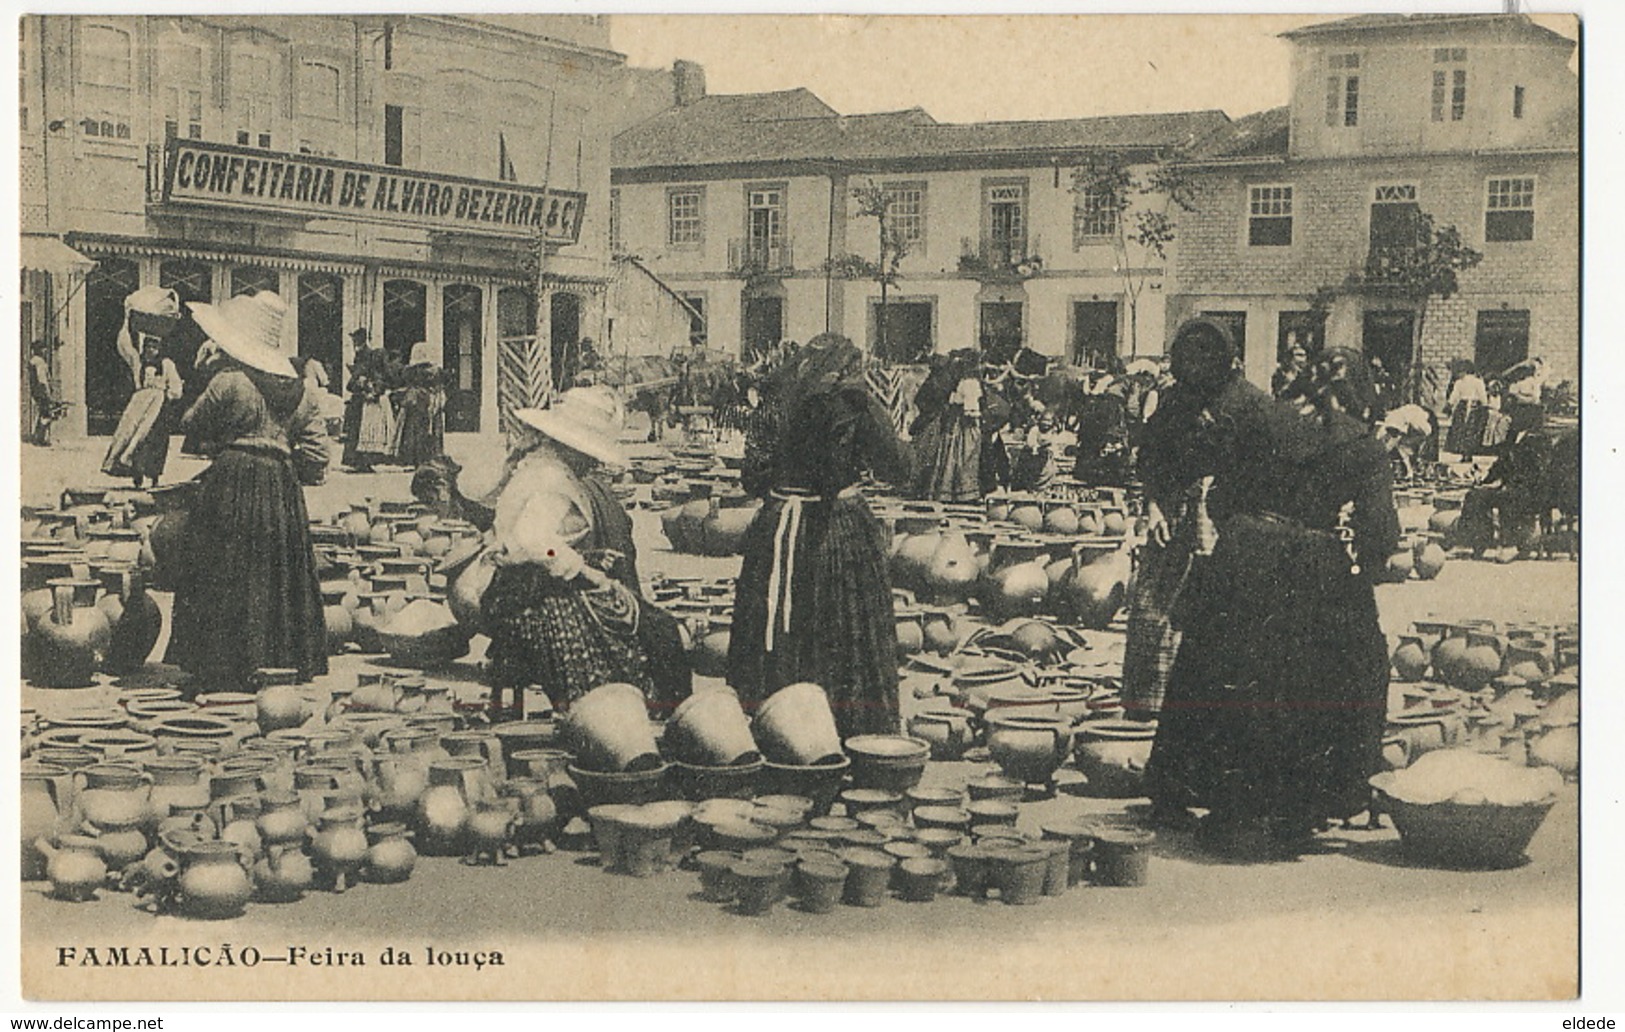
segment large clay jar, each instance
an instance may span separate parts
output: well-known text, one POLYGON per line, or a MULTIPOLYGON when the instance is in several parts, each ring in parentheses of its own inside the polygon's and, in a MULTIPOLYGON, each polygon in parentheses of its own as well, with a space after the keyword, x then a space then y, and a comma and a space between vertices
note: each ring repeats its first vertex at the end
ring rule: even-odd
POLYGON ((1434 647, 1431 659, 1432 668, 1436 676, 1447 683, 1454 684, 1457 677, 1457 671, 1468 648, 1467 637, 1468 628, 1464 625, 1446 625, 1442 630, 1441 640, 1434 647))
POLYGON ((987 744, 992 757, 1012 780, 1027 784, 1048 784, 1071 750, 1073 736, 1071 720, 1063 717, 990 710, 987 716, 987 744))
POLYGON ((1003 619, 1032 615, 1042 609, 1050 589, 1050 583, 1042 557, 1035 557, 1030 559, 994 569, 989 578, 991 587, 984 591, 983 604, 996 618, 1003 619))
POLYGON ((184 481, 176 484, 156 487, 150 491, 158 513, 147 534, 147 549, 152 555, 152 586, 160 590, 173 590, 194 559, 190 554, 190 537, 187 527, 187 508, 197 485, 197 481, 184 481))
POLYGON ((169 816, 174 806, 198 808, 206 806, 212 801, 210 781, 201 758, 185 756, 168 756, 149 759, 142 766, 152 783, 149 792, 149 822, 154 825, 163 818, 169 816))
POLYGON ((930 601, 940 604, 950 604, 964 601, 969 596, 981 572, 975 549, 962 531, 950 527, 942 533, 924 568, 921 586, 930 601))
POLYGON ((118 873, 142 860, 148 851, 149 845, 147 837, 139 826, 130 826, 94 829, 98 852, 110 872, 118 873))
POLYGON ((1057 587, 1055 595, 1055 608, 1060 615, 1086 628, 1105 629, 1125 603, 1131 564, 1130 553, 1122 548, 1109 545, 1085 545, 1074 551, 1072 570, 1057 587))
POLYGON ((941 608, 925 607, 923 611, 922 630, 925 648, 940 655, 948 655, 958 645, 959 637, 949 610, 941 608))
POLYGON ((180 851, 181 872, 177 882, 179 909, 184 915, 196 918, 215 919, 229 918, 239 915, 253 894, 253 885, 249 871, 250 861, 235 844, 215 840, 194 842, 180 851))
POLYGON ((1448 682, 1454 687, 1469 691, 1478 691, 1490 683, 1501 671, 1503 661, 1500 641, 1494 634, 1475 632, 1468 635, 1467 647, 1455 669, 1454 679, 1448 682))
POLYGON ((462 756, 436 761, 430 765, 428 786, 419 800, 416 816, 418 836, 425 853, 433 855, 455 855, 463 853, 468 822, 476 802, 491 794, 484 761, 476 757, 462 756))
POLYGON ((1119 797, 1139 794, 1156 731, 1156 723, 1109 719, 1082 722, 1077 728, 1076 765, 1088 780, 1088 790, 1092 795, 1119 797))
POLYGON ((352 637, 354 626, 353 613, 347 601, 350 595, 348 589, 340 587, 322 590, 323 613, 327 652, 331 655, 339 654, 352 637))
POLYGON ((98 603, 110 622, 110 637, 103 663, 103 670, 113 674, 124 674, 139 669, 146 663, 162 631, 163 617, 156 601, 146 590, 145 579, 140 570, 132 566, 105 568, 102 572, 108 591, 98 603))
POLYGON ((930 743, 932 758, 938 760, 957 760, 962 757, 971 740, 968 713, 951 707, 926 710, 916 714, 908 720, 908 731, 912 735, 930 743))
POLYGON ((347 511, 338 522, 339 527, 349 534, 353 542, 364 542, 369 538, 371 523, 367 505, 363 503, 352 503, 347 511))
POLYGON ((1447 555, 1437 539, 1431 537, 1419 539, 1413 547, 1413 565, 1418 578, 1424 580, 1434 580, 1439 574, 1447 562, 1447 555))
POLYGON ((404 824, 387 822, 370 826, 366 833, 370 843, 364 858, 362 875, 369 881, 384 883, 406 882, 415 868, 418 855, 410 840, 411 832, 404 824))
POLYGON ((906 535, 892 556, 892 570, 895 581, 899 586, 917 589, 924 588, 926 573, 941 539, 941 532, 937 530, 928 530, 921 533, 906 535))
POLYGON ((34 684, 41 687, 56 688, 76 688, 90 685, 111 641, 111 631, 105 615, 95 604, 96 581, 60 579, 52 581, 53 601, 52 611, 35 624, 30 657, 34 684))
POLYGON ((138 825, 149 818, 151 778, 135 766, 123 764, 97 764, 76 773, 76 780, 81 786, 77 794, 77 807, 84 820, 102 827, 121 827, 138 825))
POLYGON ((325 811, 320 817, 317 831, 312 837, 310 849, 321 881, 334 892, 343 892, 356 881, 367 854, 368 844, 362 825, 364 813, 360 807, 342 806, 325 811))
POLYGON ((61 835, 55 845, 42 838, 35 843, 35 849, 47 858, 46 876, 51 882, 53 896, 59 899, 76 902, 84 902, 94 898, 98 889, 106 883, 108 874, 106 864, 100 856, 95 838, 82 835, 61 835))
POLYGON ((38 880, 46 876, 47 857, 36 847, 36 840, 50 838, 56 833, 66 814, 69 791, 69 772, 64 768, 40 764, 25 768, 22 774, 19 829, 21 838, 21 878, 26 881, 38 880))
POLYGON ((1422 680, 1429 667, 1429 657, 1420 637, 1415 635, 1403 635, 1392 656, 1392 665, 1399 681, 1413 682, 1422 680))
POLYGON ((776 764, 802 766, 818 765, 838 761, 843 755, 842 745, 827 693, 819 686, 810 682, 798 682, 777 691, 758 706, 752 724, 753 736, 766 760, 776 764))
POLYGON ((268 850, 273 847, 290 845, 301 846, 306 839, 309 822, 298 795, 291 792, 267 792, 262 797, 262 811, 256 822, 263 843, 268 850))
POLYGON ((666 725, 663 740, 669 757, 692 765, 720 767, 754 762, 762 758, 751 732, 750 722, 733 691, 725 687, 696 691, 679 705, 666 725))
POLYGON ((577 755, 576 763, 581 769, 605 772, 651 771, 661 765, 643 694, 636 686, 613 682, 594 689, 573 702, 561 729, 567 746, 577 755))
POLYGON ((744 534, 756 514, 756 507, 747 504, 723 505, 721 497, 712 497, 710 511, 701 526, 704 553, 713 556, 726 556, 738 554, 744 534))
POLYGON ((268 849, 253 867, 258 900, 273 903, 293 902, 301 898, 314 884, 314 866, 300 845, 285 844, 268 849))
POLYGON ((259 689, 255 696, 256 720, 262 734, 269 734, 274 731, 300 727, 308 717, 306 698, 292 683, 273 683, 259 689))

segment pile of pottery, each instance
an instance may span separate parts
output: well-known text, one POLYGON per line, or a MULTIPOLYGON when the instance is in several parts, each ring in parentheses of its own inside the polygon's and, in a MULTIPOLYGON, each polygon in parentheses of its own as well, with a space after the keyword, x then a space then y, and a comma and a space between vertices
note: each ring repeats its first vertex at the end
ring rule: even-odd
POLYGON ((433 668, 463 656, 479 626, 479 599, 495 567, 481 560, 481 538, 471 523, 446 519, 415 503, 368 499, 336 515, 332 523, 313 523, 312 533, 320 576, 329 653, 336 654, 351 648, 363 653, 388 654, 397 665, 433 668))
POLYGON ((1510 625, 1502 627, 1488 621, 1416 621, 1408 633, 1400 636, 1391 655, 1393 678, 1384 753, 1390 767, 1403 768, 1433 749, 1460 747, 1499 754, 1516 763, 1551 766, 1568 778, 1577 776, 1579 759, 1579 640, 1576 626, 1510 625))
POLYGON ((842 793, 837 811, 818 817, 806 798, 780 795, 744 800, 716 800, 696 805, 677 826, 673 840, 695 843, 685 865, 698 870, 702 898, 757 917, 789 898, 802 913, 829 914, 840 904, 873 909, 894 898, 907 902, 928 903, 951 891, 970 900, 994 897, 1008 905, 1030 905, 1083 884, 1132 886, 1144 884, 1153 834, 1124 824, 1058 820, 1043 825, 1042 838, 1014 827, 1018 806, 1011 802, 965 802, 965 792, 950 788, 915 788, 906 792, 853 788, 842 793))
POLYGON ((726 677, 735 584, 731 578, 671 577, 658 576, 653 579, 650 590, 651 599, 678 620, 693 671, 701 677, 726 677))
POLYGON ((1125 604, 1133 567, 1129 508, 1120 504, 1092 504, 1032 496, 993 496, 983 508, 906 502, 877 506, 877 514, 893 531, 889 563, 894 582, 930 605, 945 606, 975 600, 984 614, 996 620, 1047 612, 1081 627, 1106 627, 1125 604))
POLYGON ((150 494, 72 489, 64 493, 61 508, 23 510, 21 625, 21 658, 23 679, 43 688, 82 688, 93 683, 97 674, 124 674, 144 664, 160 636, 163 620, 158 604, 150 595, 153 563, 149 539, 156 517, 150 494))

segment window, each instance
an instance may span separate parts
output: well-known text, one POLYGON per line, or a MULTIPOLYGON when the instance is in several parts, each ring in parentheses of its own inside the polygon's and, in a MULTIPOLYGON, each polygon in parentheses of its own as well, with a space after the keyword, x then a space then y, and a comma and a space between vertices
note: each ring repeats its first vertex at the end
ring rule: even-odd
POLYGON ((668 192, 668 243, 673 246, 697 247, 704 243, 704 192, 700 189, 678 189, 668 192))
POLYGON ((1374 191, 1370 214, 1369 240, 1372 251, 1405 246, 1414 242, 1415 215, 1418 211, 1418 191, 1415 184, 1379 184, 1374 191))
POLYGON ((1074 248, 1100 242, 1100 238, 1115 236, 1118 228, 1119 213, 1114 194, 1109 189, 1088 188, 1075 192, 1073 219, 1074 248))
MULTIPOLYGON (((1467 72, 1464 66, 1451 68, 1435 68, 1432 79, 1431 110, 1432 122, 1445 122, 1447 110, 1450 121, 1461 121, 1465 115, 1467 83, 1467 72)), ((1434 65, 1464 65, 1467 58, 1466 48, 1435 48, 1434 53, 1434 65)))
POLYGON ((1490 242, 1515 242, 1532 240, 1534 231, 1534 207, 1536 183, 1534 177, 1495 178, 1488 181, 1485 217, 1485 241, 1490 242))
POLYGON ((882 188, 888 203, 888 221, 894 235, 912 253, 919 253, 924 250, 926 231, 925 201, 926 187, 924 183, 888 183, 882 188))
POLYGON ((620 188, 612 188, 610 192, 608 220, 609 224, 609 238, 611 253, 616 254, 625 253, 622 224, 621 193, 620 188))
POLYGON ((683 293, 680 298, 690 307, 690 343, 695 346, 705 346, 708 338, 707 327, 707 296, 702 293, 683 293))
POLYGON ((445 287, 442 294, 442 339, 443 365, 448 377, 445 413, 446 431, 451 432, 477 432, 480 428, 479 421, 482 392, 482 328, 483 324, 482 293, 478 287, 465 284, 453 284, 445 287))
POLYGON ((1516 84, 1513 89, 1513 102, 1512 111, 1514 119, 1522 119, 1524 116, 1525 104, 1525 87, 1516 84))
POLYGON ((998 267, 1011 267, 1027 258, 1027 231, 1025 207, 1027 191, 1025 182, 1007 183, 992 182, 984 186, 985 199, 983 224, 984 236, 984 258, 991 265, 998 267))
POLYGON ((19 19, 19 62, 18 66, 19 126, 21 132, 26 134, 29 129, 29 100, 31 95, 28 83, 28 52, 30 48, 29 19, 25 16, 19 19))
POLYGON ((785 189, 781 186, 747 188, 747 232, 749 247, 753 254, 768 255, 782 243, 784 223, 785 189))
POLYGON ((165 136, 171 138, 184 135, 187 139, 201 139, 203 135, 203 99, 205 87, 203 50, 200 46, 175 42, 162 48, 162 73, 168 84, 161 87, 161 97, 164 104, 165 136))
POLYGON ((299 152, 332 156, 338 153, 337 140, 342 107, 341 75, 337 67, 318 61, 304 61, 298 66, 297 97, 300 136, 299 152))
POLYGON ((240 50, 232 52, 232 104, 238 144, 269 149, 273 143, 273 133, 278 121, 282 72, 280 56, 267 51, 240 50))
POLYGON ((398 167, 403 164, 403 121, 404 109, 398 105, 386 104, 384 111, 384 164, 398 167))
POLYGON ((1286 246, 1292 244, 1293 228, 1293 187, 1289 185, 1265 185, 1249 187, 1248 242, 1250 246, 1286 246))
POLYGON ((1328 74, 1326 80, 1326 125, 1352 127, 1358 124, 1360 54, 1356 53, 1329 54, 1327 60, 1328 74))
POLYGON ((110 26, 90 24, 83 27, 83 50, 80 79, 86 114, 80 123, 86 135, 123 139, 131 138, 130 120, 133 64, 130 33, 110 26))
POLYGON ((393 70, 395 62, 394 31, 394 24, 385 22, 382 39, 383 49, 383 61, 384 71, 393 70))
POLYGON ((257 266, 235 266, 230 271, 230 295, 234 297, 261 291, 280 292, 280 275, 276 270, 257 266))

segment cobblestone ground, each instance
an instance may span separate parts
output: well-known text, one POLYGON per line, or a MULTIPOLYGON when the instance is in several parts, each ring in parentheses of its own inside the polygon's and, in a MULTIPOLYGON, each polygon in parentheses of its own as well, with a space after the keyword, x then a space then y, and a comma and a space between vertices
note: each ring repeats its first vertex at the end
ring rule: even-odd
MULTIPOLYGON (((1418 866, 1403 853, 1392 830, 1332 832, 1298 862, 1250 865, 1215 862, 1180 835, 1163 836, 1143 889, 1083 888, 1028 908, 947 897, 929 905, 890 901, 875 911, 845 906, 819 917, 780 905, 765 917, 746 918, 699 900, 695 875, 680 872, 640 881, 604 873, 588 853, 524 857, 501 867, 471 867, 455 858, 424 858, 407 885, 365 885, 341 895, 320 892, 287 906, 253 905, 240 919, 205 923, 148 915, 118 893, 78 906, 46 898, 41 883, 22 886, 23 970, 46 962, 56 944, 250 942, 270 951, 294 943, 372 951, 389 943, 421 953, 425 944, 502 950, 516 967, 466 975, 466 994, 526 999, 631 995, 701 995, 721 977, 736 996, 754 996, 763 977, 817 994, 921 997, 1180 998, 1195 997, 1558 997, 1573 994, 1578 970, 1578 795, 1572 785, 1535 838, 1526 865, 1503 871, 1451 871, 1418 866), (578 966, 584 950, 594 959, 589 972, 578 966)), ((1379 598, 1385 628, 1394 634, 1419 617, 1573 620, 1578 608, 1578 567, 1566 561, 1495 563, 1451 561, 1437 580, 1382 587, 1379 598)), ((99 448, 63 446, 24 452, 25 501, 46 501, 68 484, 99 483, 99 448)), ((730 576, 739 561, 672 554, 652 512, 638 511, 635 520, 645 572, 730 576)), ((406 472, 338 474, 308 495, 313 515, 326 515, 361 497, 406 497, 406 472)), ((379 969, 374 961, 342 984, 361 996, 410 997, 425 994, 410 969, 379 969)), ((1024 806, 1023 825, 1058 815, 1119 811, 1124 803, 1076 796, 1063 787, 1055 798, 1024 806)), ((333 995, 332 983, 306 981, 309 972, 291 969, 276 982, 279 998, 333 995)), ((973 764, 932 764, 927 784, 959 784, 984 769, 973 764)), ((453 453, 472 468, 501 454, 494 442, 452 444, 453 453)), ((243 992, 245 974, 220 977, 193 992, 243 992)), ((337 660, 330 680, 351 679, 365 660, 350 655, 337 660)), ((120 993, 140 998, 157 991, 124 973, 120 993)), ((913 708, 912 689, 930 684, 931 674, 910 671, 903 686, 913 708)), ((478 691, 474 667, 465 664, 458 691, 478 691)), ((191 475, 196 463, 178 458, 170 468, 175 478, 191 475)))

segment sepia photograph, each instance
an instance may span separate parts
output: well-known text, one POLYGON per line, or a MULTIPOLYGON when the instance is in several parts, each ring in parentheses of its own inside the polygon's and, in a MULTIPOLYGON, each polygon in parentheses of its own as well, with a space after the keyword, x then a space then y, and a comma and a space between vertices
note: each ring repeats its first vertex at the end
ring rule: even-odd
POLYGON ((23 13, 18 49, 20 754, 17 968, 25 1001, 1578 1001, 1580 982, 1581 18, 1511 4, 1477 13, 1079 14, 23 13))

